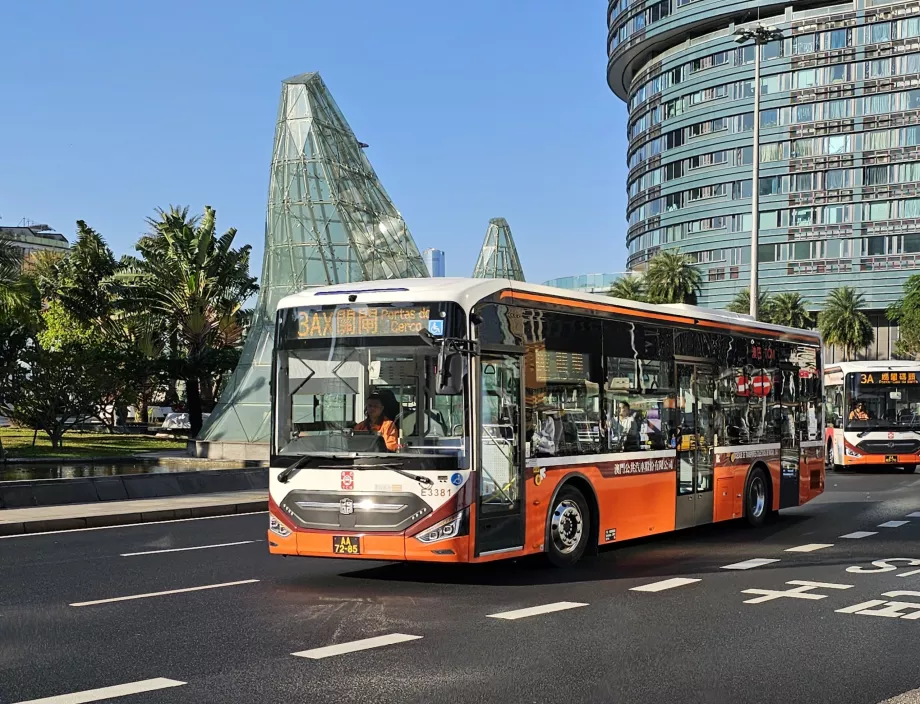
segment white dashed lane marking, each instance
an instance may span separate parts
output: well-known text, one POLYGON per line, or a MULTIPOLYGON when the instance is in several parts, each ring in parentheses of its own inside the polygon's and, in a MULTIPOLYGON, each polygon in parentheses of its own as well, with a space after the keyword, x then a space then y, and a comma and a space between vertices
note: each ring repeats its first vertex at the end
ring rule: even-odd
POLYGON ((881 524, 877 527, 889 528, 893 528, 900 527, 909 523, 909 521, 901 520, 893 520, 881 524))
POLYGON ((581 607, 589 605, 585 603, 571 602, 562 601, 533 607, 488 615, 489 618, 493 618, 507 620, 515 620, 528 617, 581 607))
POLYGON ((697 578, 673 578, 636 587, 630 589, 631 591, 650 592, 658 592, 702 581, 697 578))
POLYGON ((907 515, 907 518, 917 519, 920 518, 920 511, 916 512, 914 512, 907 515))
POLYGON ((179 548, 146 551, 121 554, 120 557, 126 557, 148 555, 169 553, 200 550, 224 547, 236 546, 255 543, 264 541, 250 540, 241 541, 219 544, 179 548))
POLYGON ((762 558, 756 558, 724 566, 720 569, 739 570, 744 570, 751 569, 768 564, 778 562, 780 559, 762 558))
POLYGON ((847 539, 859 539, 872 536, 877 534, 877 532, 863 531, 858 531, 851 533, 840 536, 840 538, 847 539))
POLYGON ((822 549, 833 547, 833 544, 807 544, 799 546, 786 549, 785 552, 797 552, 804 553, 813 552, 822 549))
POLYGON ((84 704, 136 694, 185 685, 185 682, 162 678, 155 678, 146 680, 67 694, 20 702, 16 704, 84 704))
POLYGON ((293 656, 311 659, 320 659, 365 650, 421 639, 421 636, 394 633, 375 637, 293 653, 293 656))
POLYGON ((256 579, 250 579, 225 583, 206 585, 201 586, 134 595, 110 598, 84 602, 71 603, 70 606, 75 607, 81 607, 139 599, 206 590, 248 584, 260 582, 256 579))

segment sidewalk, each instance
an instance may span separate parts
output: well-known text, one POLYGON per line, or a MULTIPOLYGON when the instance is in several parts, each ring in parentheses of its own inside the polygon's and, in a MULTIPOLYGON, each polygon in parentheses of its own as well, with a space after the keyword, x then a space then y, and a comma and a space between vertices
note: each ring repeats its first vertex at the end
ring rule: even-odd
POLYGON ((267 510, 267 491, 255 490, 160 498, 13 509, 0 510, 0 535, 10 535, 151 522, 175 519, 218 516, 267 510))

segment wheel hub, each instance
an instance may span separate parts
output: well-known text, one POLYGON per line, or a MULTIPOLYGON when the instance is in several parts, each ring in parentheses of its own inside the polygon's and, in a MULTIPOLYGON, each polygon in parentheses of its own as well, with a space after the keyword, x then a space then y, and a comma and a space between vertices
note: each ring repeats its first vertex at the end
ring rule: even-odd
POLYGON ((581 511, 577 504, 570 500, 564 500, 558 504, 554 512, 551 527, 552 538, 555 548, 560 552, 566 554, 575 550, 580 543, 584 528, 584 523, 581 511))

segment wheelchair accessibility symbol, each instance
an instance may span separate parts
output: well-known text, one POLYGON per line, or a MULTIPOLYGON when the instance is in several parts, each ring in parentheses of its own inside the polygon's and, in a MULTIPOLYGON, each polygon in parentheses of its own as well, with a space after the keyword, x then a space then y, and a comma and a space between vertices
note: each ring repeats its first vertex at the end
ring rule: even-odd
POLYGON ((444 321, 439 319, 440 320, 428 320, 428 332, 435 336, 444 336, 444 321))

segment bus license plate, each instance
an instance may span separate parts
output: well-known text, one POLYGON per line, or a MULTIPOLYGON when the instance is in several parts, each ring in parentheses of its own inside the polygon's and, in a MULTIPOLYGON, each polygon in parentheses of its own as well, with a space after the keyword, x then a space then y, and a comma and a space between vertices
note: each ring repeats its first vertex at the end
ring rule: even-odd
POLYGON ((896 455, 886 455, 885 458, 885 462, 888 463, 897 463, 898 461, 898 456, 896 455))
POLYGON ((360 543, 360 538, 351 536, 333 536, 333 550, 334 554, 349 555, 357 555, 361 554, 360 543))

